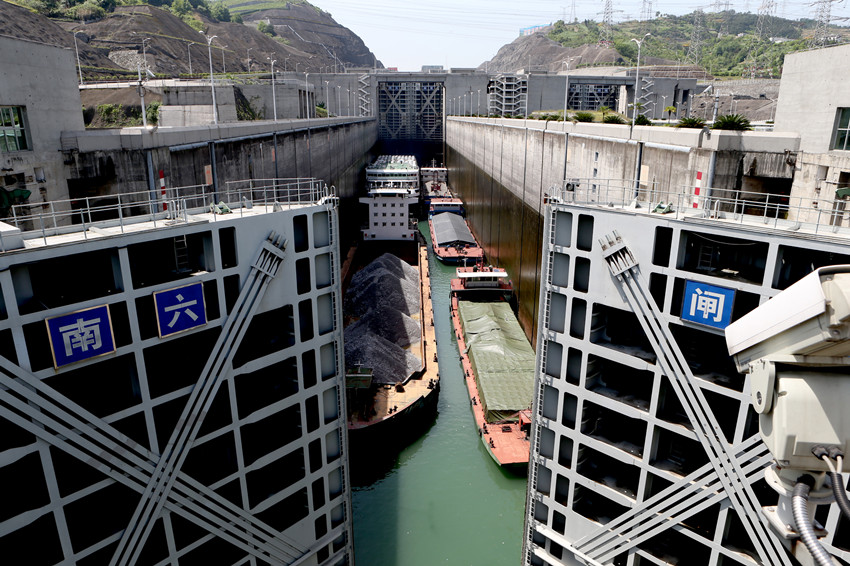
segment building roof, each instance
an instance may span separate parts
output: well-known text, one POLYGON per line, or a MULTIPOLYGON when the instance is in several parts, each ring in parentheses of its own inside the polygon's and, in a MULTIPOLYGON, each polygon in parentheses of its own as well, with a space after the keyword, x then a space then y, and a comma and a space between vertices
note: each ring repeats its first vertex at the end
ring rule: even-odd
POLYGON ((436 245, 441 246, 456 244, 477 244, 464 219, 459 215, 449 212, 445 212, 434 215, 431 220, 435 235, 436 245))

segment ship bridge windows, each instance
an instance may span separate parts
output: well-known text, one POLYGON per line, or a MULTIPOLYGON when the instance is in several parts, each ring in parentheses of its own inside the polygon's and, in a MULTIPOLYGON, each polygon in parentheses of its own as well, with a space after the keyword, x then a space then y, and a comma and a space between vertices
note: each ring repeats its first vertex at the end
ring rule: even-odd
POLYGON ((203 271, 215 271, 212 249, 212 241, 210 232, 192 234, 182 234, 178 236, 148 241, 128 246, 128 251, 133 285, 136 289, 186 278, 203 271))
POLYGON ((725 236, 683 230, 681 237, 680 253, 677 266, 684 271, 704 274, 716 277, 760 285, 764 278, 768 248, 768 243, 725 236))
POLYGON ((11 272, 20 314, 28 314, 110 295, 123 291, 123 286, 117 249, 95 251, 81 254, 63 255, 44 259, 35 263, 12 267, 11 272))
POLYGON ((778 249, 776 266, 772 283, 773 288, 783 290, 818 268, 829 265, 850 264, 850 254, 843 254, 808 248, 801 248, 780 245, 778 249))

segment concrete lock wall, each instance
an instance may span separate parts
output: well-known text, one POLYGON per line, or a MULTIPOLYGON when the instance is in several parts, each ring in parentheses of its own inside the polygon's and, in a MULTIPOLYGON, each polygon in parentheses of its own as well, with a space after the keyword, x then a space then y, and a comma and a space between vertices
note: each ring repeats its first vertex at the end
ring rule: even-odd
POLYGON ((275 123, 268 122, 159 130, 152 132, 126 130, 107 132, 83 132, 65 142, 80 148, 73 153, 72 176, 68 183, 73 196, 97 195, 102 196, 159 190, 159 171, 163 172, 166 188, 208 186, 208 174, 216 191, 226 190, 229 182, 281 178, 314 177, 337 187, 337 194, 344 198, 355 196, 358 174, 377 138, 377 126, 374 118, 341 119, 293 120, 275 123))
POLYGON ((671 200, 681 193, 691 191, 699 179, 702 187, 729 190, 746 188, 747 177, 765 179, 792 179, 794 170, 788 163, 787 154, 799 150, 799 137, 795 134, 719 131, 650 127, 565 122, 451 117, 447 119, 446 144, 486 172, 539 213, 544 192, 551 187, 560 187, 565 179, 625 181, 639 179, 642 187, 660 190, 659 200, 671 200))

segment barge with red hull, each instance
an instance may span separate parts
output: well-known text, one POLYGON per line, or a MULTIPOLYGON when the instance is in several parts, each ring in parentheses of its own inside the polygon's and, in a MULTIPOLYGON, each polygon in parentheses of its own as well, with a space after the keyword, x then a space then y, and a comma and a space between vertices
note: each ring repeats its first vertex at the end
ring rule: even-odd
POLYGON ((438 259, 445 264, 456 265, 476 264, 482 262, 485 254, 472 234, 465 219, 457 214, 449 212, 443 212, 432 216, 429 220, 429 226, 433 251, 438 259))
POLYGON ((492 267, 457 267, 457 278, 451 281, 451 315, 472 410, 480 437, 489 454, 502 467, 519 472, 526 471, 529 459, 529 438, 535 355, 512 311, 508 301, 512 293, 512 286, 504 269, 492 267))

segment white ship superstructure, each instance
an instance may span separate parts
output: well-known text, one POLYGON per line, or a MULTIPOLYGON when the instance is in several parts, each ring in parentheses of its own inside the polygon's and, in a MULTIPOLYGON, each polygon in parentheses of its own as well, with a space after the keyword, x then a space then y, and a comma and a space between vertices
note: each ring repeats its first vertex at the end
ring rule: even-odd
MULTIPOLYGON (((772 457, 758 435, 758 416, 751 408, 749 379, 738 372, 726 348, 723 328, 820 266, 850 263, 850 228, 839 226, 829 214, 817 215, 810 202, 761 194, 738 194, 729 199, 684 197, 671 203, 650 202, 652 196, 625 182, 616 187, 576 181, 566 190, 557 190, 546 210, 532 446, 523 563, 534 565, 644 565, 793 564, 779 538, 762 519, 762 506, 776 505, 777 495, 762 479, 772 457), (716 435, 700 434, 714 423, 719 427, 716 435)), ((821 540, 828 551, 844 562, 850 561, 850 523, 835 505, 820 507, 816 517, 829 533, 821 540)))
POLYGON ((287 184, 204 195, 169 189, 168 201, 147 201, 148 193, 119 196, 117 205, 86 209, 81 202, 56 203, 55 208, 15 209, 18 226, 0 224, 0 472, 8 488, 0 508, 0 557, 18 564, 353 564, 353 550, 346 433, 336 197, 315 179, 287 184), (74 210, 66 219, 50 214, 51 210, 74 210))
POLYGON ((362 232, 364 240, 393 240, 412 241, 416 232, 416 228, 410 214, 410 206, 418 203, 420 182, 418 165, 414 156, 406 155, 383 155, 366 168, 367 186, 367 197, 360 198, 360 202, 368 205, 368 221, 362 232))

